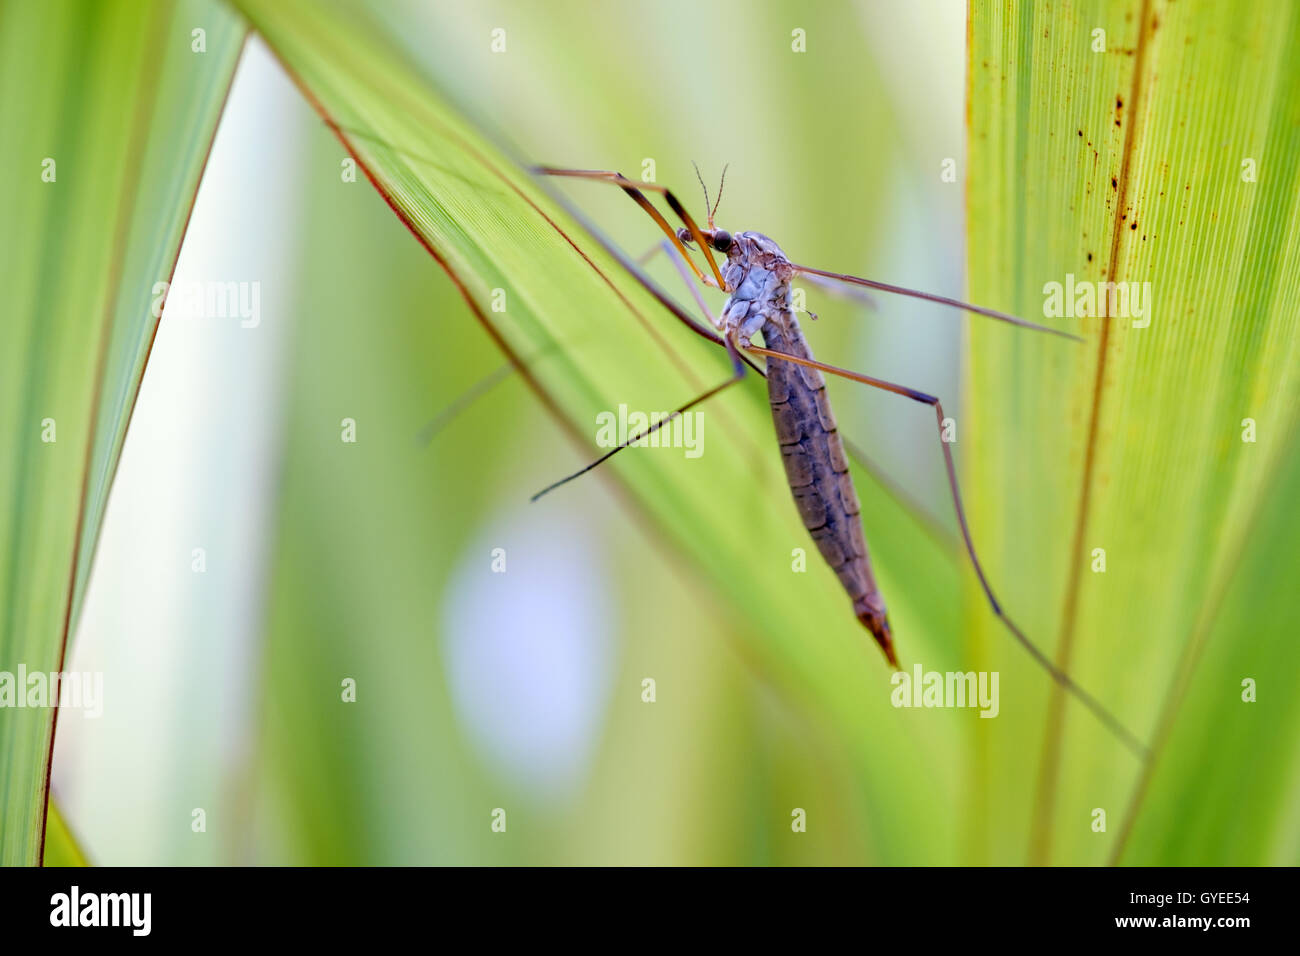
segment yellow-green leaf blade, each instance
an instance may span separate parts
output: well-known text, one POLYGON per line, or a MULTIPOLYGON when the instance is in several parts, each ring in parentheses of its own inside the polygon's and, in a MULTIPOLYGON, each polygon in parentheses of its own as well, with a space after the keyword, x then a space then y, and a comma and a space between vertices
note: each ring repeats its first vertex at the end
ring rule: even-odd
MULTIPOLYGON (((1300 340, 1295 302, 1300 287, 1300 19, 1294 6, 1099 1, 1060 4, 982 3, 972 6, 970 220, 971 296, 1039 315, 1052 294, 1047 284, 1144 283, 1145 313, 1099 318, 1098 302, 1063 295, 1089 316, 1057 320, 1087 332, 1089 344, 1069 353, 973 331, 971 390, 978 453, 970 458, 976 531, 985 535, 995 576, 1010 581, 1008 603, 1025 610, 1030 627, 1057 638, 1056 654, 1139 734, 1161 746, 1157 727, 1185 719, 1180 675, 1189 667, 1224 667, 1195 679, 1218 681, 1220 706, 1242 706, 1230 655, 1200 653, 1207 631, 1219 640, 1250 641, 1258 628, 1275 628, 1276 593, 1226 632, 1212 624, 1237 563, 1258 558, 1260 503, 1288 479, 1283 456, 1297 422, 1300 340)), ((1007 821, 1028 820, 1023 843, 1003 847, 1002 861, 1102 862, 1113 857, 1143 769, 1073 706, 1044 698, 1024 701, 1019 721, 997 726, 985 792, 1007 821), (1099 810, 1109 815, 1105 831, 1094 830, 1099 810)), ((1209 777, 1234 779, 1225 765, 1158 764, 1188 774, 1169 785, 1195 790, 1209 777)), ((1255 846, 1205 845, 1203 858, 1238 863, 1261 861, 1255 846)), ((1224 738, 1223 759, 1245 766, 1256 754, 1224 738)), ((1292 785, 1283 775, 1250 792, 1265 802, 1292 785)), ((1293 672, 1300 660, 1270 641, 1276 665, 1293 672)), ((1146 819, 1178 820, 1186 805, 1165 805, 1146 819)))
POLYGON ((76 839, 73 835, 56 802, 51 798, 49 805, 46 827, 43 862, 45 867, 85 867, 89 864, 76 839))

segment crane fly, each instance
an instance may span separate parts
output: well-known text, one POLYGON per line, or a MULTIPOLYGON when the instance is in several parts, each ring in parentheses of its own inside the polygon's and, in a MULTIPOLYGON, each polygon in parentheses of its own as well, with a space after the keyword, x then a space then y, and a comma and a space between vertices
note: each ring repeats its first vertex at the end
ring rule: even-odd
POLYGON ((536 171, 544 175, 592 180, 617 186, 648 214, 667 238, 661 245, 681 271, 711 329, 670 308, 687 325, 726 348, 732 360, 732 376, 626 440, 586 466, 539 491, 533 501, 584 474, 745 377, 748 366, 766 377, 770 408, 787 481, 802 522, 851 601, 853 613, 875 640, 891 667, 899 667, 884 597, 874 577, 862 527, 861 511, 845 451, 827 395, 824 373, 835 375, 931 406, 935 412, 949 487, 965 550, 992 610, 1014 638, 1058 682, 1140 757, 1147 748, 1101 703, 1052 662, 1009 617, 997 599, 977 555, 962 502, 952 454, 942 436, 945 413, 937 396, 815 360, 799 325, 792 299, 792 280, 802 275, 819 284, 833 282, 926 300, 1027 329, 1079 342, 1079 336, 960 300, 856 276, 794 264, 773 239, 754 231, 727 232, 714 224, 726 172, 712 207, 705 187, 706 225, 703 229, 668 188, 651 183, 635 183, 617 172, 539 166, 536 171), (716 317, 689 279, 729 295, 716 317), (674 229, 644 192, 657 192, 684 225, 674 229), (705 258, 706 273, 691 255, 692 248, 705 258), (760 356, 766 361, 762 369, 747 356, 760 356), (719 267, 712 253, 726 257, 719 267), (761 334, 762 347, 752 340, 761 334))
MULTIPOLYGON (((788 484, 802 522, 852 602, 853 613, 871 635, 892 667, 899 667, 884 597, 875 581, 862 528, 860 509, 845 450, 826 392, 824 372, 879 389, 931 407, 935 413, 949 490, 965 551, 991 609, 1017 643, 1067 692, 1085 706, 1110 732, 1141 759, 1147 758, 1148 748, 1098 700, 1060 668, 1017 626, 1000 604, 979 560, 964 509, 952 454, 943 436, 944 409, 938 396, 815 360, 795 315, 791 282, 799 275, 824 288, 842 285, 930 301, 1021 328, 1082 343, 1080 336, 956 299, 871 279, 793 263, 773 239, 754 231, 727 232, 714 224, 723 184, 712 206, 705 186, 706 226, 702 228, 668 187, 633 181, 614 171, 538 166, 533 171, 541 175, 596 181, 621 188, 654 222, 666 239, 660 244, 686 282, 708 324, 695 321, 595 231, 593 235, 671 314, 697 334, 725 348, 732 362, 732 375, 581 468, 533 494, 532 502, 592 470, 690 410, 744 379, 749 369, 766 378, 773 421, 788 484), (692 280, 729 296, 715 317, 692 280), (644 193, 659 194, 683 225, 675 229, 644 193), (704 257, 708 273, 695 262, 691 250, 704 257), (764 345, 754 345, 753 336, 762 334, 764 345), (720 267, 713 253, 726 257, 720 267)), ((387 144, 363 132, 338 125, 321 111, 325 122, 355 157, 347 133, 387 144)), ((458 402, 426 428, 424 439, 464 403, 458 402)), ((474 388, 480 394, 503 377, 503 368, 474 388)))

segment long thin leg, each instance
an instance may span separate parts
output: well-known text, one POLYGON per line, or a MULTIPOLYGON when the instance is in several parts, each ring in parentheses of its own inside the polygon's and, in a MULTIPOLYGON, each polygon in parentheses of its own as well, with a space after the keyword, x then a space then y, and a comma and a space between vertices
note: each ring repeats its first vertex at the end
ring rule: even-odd
MULTIPOLYGON (((417 439, 424 446, 476 402, 517 370, 513 363, 506 363, 473 384, 444 408, 421 429, 417 439)), ((687 287, 692 293, 707 324, 713 325, 714 319, 691 275, 674 251, 673 246, 665 240, 656 244, 645 254, 638 258, 638 264, 643 265, 661 251, 666 254, 687 287)), ((761 376, 765 373, 759 364, 741 354, 742 361, 761 376)), ((864 466, 873 471, 878 480, 889 483, 884 476, 875 473, 869 462, 864 462, 864 466)), ((539 354, 525 361, 529 365, 543 356, 539 354)), ((716 389, 696 400, 693 405, 715 393, 716 389)), ((716 343, 725 345, 724 339, 714 333, 716 343)), ((638 440, 644 436, 639 435, 629 441, 638 440)))
POLYGON ((874 297, 854 286, 838 283, 828 278, 812 272, 803 272, 803 278, 810 284, 829 294, 854 301, 874 311, 878 311, 878 304, 874 297))
POLYGON ((1027 329, 1044 332, 1080 342, 1085 340, 1078 335, 1031 322, 1010 314, 978 306, 945 296, 925 292, 861 277, 831 272, 804 266, 791 264, 797 272, 811 278, 817 277, 919 299, 948 306, 1009 323, 1027 329))
POLYGON ((701 313, 710 324, 716 324, 713 315, 698 286, 691 279, 691 274, 678 256, 674 254, 674 246, 666 240, 658 244, 655 248, 663 250, 685 285, 691 293, 701 313))
POLYGON ((546 175, 574 178, 581 178, 612 183, 618 186, 648 213, 696 273, 700 281, 710 284, 704 273, 696 266, 677 234, 662 215, 644 195, 642 189, 660 193, 673 211, 683 222, 706 259, 716 281, 717 288, 726 290, 726 284, 710 251, 710 247, 701 229, 670 190, 665 187, 651 183, 635 183, 616 171, 574 169, 542 166, 535 167, 535 171, 546 175))
POLYGON ((977 555, 962 503, 951 450, 942 439, 944 412, 939 398, 910 388, 809 359, 750 345, 745 351, 810 367, 899 395, 934 407, 940 433, 940 442, 955 510, 967 552, 982 588, 993 610, 1013 636, 1054 679, 1084 705, 1137 755, 1145 761, 1149 749, 1095 698, 1055 665, 1020 629, 1003 610, 990 585, 977 555))
POLYGON ((746 373, 746 364, 731 340, 726 339, 727 348, 733 364, 733 374, 729 379, 680 406, 667 416, 636 434, 582 468, 549 485, 532 496, 530 501, 534 502, 550 492, 592 470, 611 458, 620 451, 647 437, 695 406, 714 396, 743 379, 746 373))
POLYGON ((428 445, 434 437, 477 400, 485 395, 517 370, 512 362, 507 362, 476 382, 444 408, 419 431, 417 439, 420 445, 428 445))

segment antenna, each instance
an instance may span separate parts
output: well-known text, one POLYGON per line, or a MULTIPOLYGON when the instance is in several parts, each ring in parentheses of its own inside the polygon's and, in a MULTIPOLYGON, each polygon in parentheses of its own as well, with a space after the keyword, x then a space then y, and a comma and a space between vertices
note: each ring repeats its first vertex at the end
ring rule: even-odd
POLYGON ((696 173, 697 178, 704 192, 705 204, 706 211, 708 212, 708 225, 711 230, 713 227, 713 214, 711 210, 709 195, 698 166, 693 160, 692 165, 696 173))
MULTIPOLYGON (((713 207, 708 216, 710 226, 712 229, 714 216, 720 203, 723 190, 725 183, 725 176, 730 163, 724 165, 720 180, 716 202, 713 207)), ((706 193, 706 204, 707 202, 707 191, 706 193)))

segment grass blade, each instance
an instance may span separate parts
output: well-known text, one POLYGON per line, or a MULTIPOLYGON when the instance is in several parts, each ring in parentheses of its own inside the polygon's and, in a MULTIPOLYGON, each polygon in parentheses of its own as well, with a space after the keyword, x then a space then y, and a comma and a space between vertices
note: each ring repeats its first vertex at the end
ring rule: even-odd
POLYGON ((49 867, 87 867, 89 863, 68 826, 55 801, 51 799, 48 810, 43 860, 43 865, 49 867))
MULTIPOLYGON (((151 311, 157 283, 168 279, 241 42, 243 27, 226 9, 210 3, 58 2, 44 5, 6 4, 0 14, 0 117, 7 145, 0 160, 0 203, 6 210, 5 247, 0 256, 0 277, 10 304, 0 349, 0 561, 0 671, 59 671, 86 582, 108 490, 157 321, 151 311), (206 52, 193 51, 201 29, 206 52)), ((55 710, 47 707, 6 710, 0 725, 0 864, 34 864, 40 862, 55 710)))
MULTIPOLYGON (((1245 660, 1290 674, 1300 665, 1296 645, 1272 639, 1286 606, 1276 580, 1240 576, 1277 558, 1279 540, 1262 527, 1278 494, 1296 490, 1288 445, 1297 423, 1300 315, 1300 13, 1291 4, 1248 10, 1228 2, 1188 4, 1088 0, 1055 4, 980 2, 971 7, 969 224, 970 294, 976 301, 1010 302, 1021 315, 1043 315, 1051 283, 1145 282, 1145 315, 1055 319, 1089 336, 1088 345, 1067 353, 971 327, 972 520, 989 543, 989 560, 1032 632, 1057 635, 1056 655, 1142 735, 1174 748, 1181 757, 1156 751, 1154 770, 1137 765, 1056 693, 1028 695, 1013 703, 1015 719, 988 728, 982 802, 1009 829, 1031 820, 1023 839, 986 848, 995 862, 1265 862, 1272 857, 1266 835, 1285 823, 1276 809, 1294 796, 1295 774, 1279 770, 1264 784, 1253 771, 1264 748, 1287 747, 1296 734, 1294 709, 1275 702, 1267 729, 1244 715, 1240 684, 1245 660), (1210 790, 1248 824, 1226 826, 1185 795, 1210 790), (1143 828, 1200 833, 1205 838, 1180 850, 1143 828), (1122 819, 1144 803, 1126 853, 1121 853, 1122 819), (1099 809, 1110 818, 1105 832, 1093 830, 1099 809), (1245 724, 1260 728, 1248 744, 1240 737, 1245 724), (1192 727, 1210 734, 1198 743, 1187 736, 1192 727)), ((996 641, 987 622, 971 638, 979 648, 996 641)))

